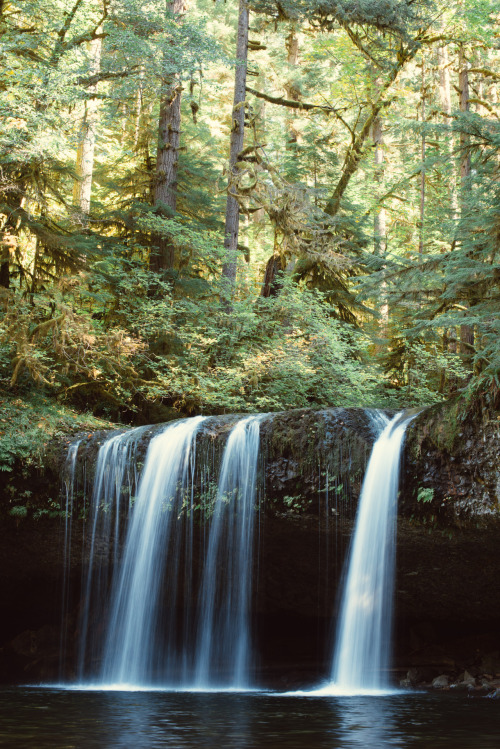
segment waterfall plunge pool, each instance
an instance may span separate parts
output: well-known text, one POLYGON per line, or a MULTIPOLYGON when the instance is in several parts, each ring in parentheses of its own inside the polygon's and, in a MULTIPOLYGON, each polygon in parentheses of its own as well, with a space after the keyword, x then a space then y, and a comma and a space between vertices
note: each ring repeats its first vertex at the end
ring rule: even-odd
POLYGON ((482 698, 468 699, 464 693, 399 693, 382 697, 346 697, 268 693, 240 693, 85 691, 51 688, 17 687, 0 690, 0 745, 12 749, 30 748, 37 749, 128 749, 135 746, 145 749, 167 748, 178 749, 277 749, 348 749, 358 747, 378 749, 470 749, 474 746, 483 749, 497 749, 500 730, 500 713, 498 702, 482 698))

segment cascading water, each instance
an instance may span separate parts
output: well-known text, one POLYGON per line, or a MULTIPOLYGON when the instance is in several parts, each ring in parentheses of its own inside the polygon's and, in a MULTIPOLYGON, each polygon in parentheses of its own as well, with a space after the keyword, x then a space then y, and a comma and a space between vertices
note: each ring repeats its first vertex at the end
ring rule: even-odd
POLYGON ((83 583, 84 598, 81 620, 79 625, 80 635, 77 669, 79 681, 84 683, 89 677, 89 667, 93 671, 95 660, 99 660, 102 654, 102 638, 95 635, 95 629, 91 626, 92 622, 105 620, 106 608, 104 602, 108 593, 110 567, 117 562, 120 538, 120 511, 123 495, 132 496, 137 479, 133 457, 137 443, 145 431, 144 427, 111 436, 99 449, 90 503, 82 508, 90 529, 89 534, 89 563, 83 583), (99 555, 99 564, 95 563, 99 555))
POLYGON ((390 653, 395 554, 395 538, 400 455, 406 428, 413 415, 397 414, 390 422, 384 417, 386 425, 373 447, 362 487, 355 528, 349 555, 338 624, 331 683, 328 688, 337 693, 365 693, 387 691, 390 687, 388 673, 390 653))
MULTIPOLYGON (((90 529, 88 541, 90 563, 84 583, 84 606, 81 614, 78 676, 80 685, 104 688, 159 687, 190 689, 242 689, 248 686, 251 657, 250 603, 255 513, 255 492, 260 426, 262 415, 242 419, 232 428, 224 450, 216 497, 212 507, 198 593, 193 553, 194 489, 196 462, 196 436, 206 417, 195 417, 170 424, 149 442, 143 469, 139 473, 137 448, 147 426, 112 436, 99 448, 92 497, 87 513, 90 529)), ((76 450, 71 451, 73 471, 76 450)))
MULTIPOLYGON (((147 686, 156 683, 164 684, 167 679, 182 668, 182 646, 177 641, 177 631, 174 612, 181 572, 179 568, 182 539, 175 526, 180 513, 193 496, 191 490, 194 465, 195 436, 205 417, 196 417, 172 424, 151 440, 135 498, 131 509, 122 556, 114 573, 110 599, 110 614, 104 641, 104 649, 100 680, 104 684, 147 686), (170 609, 160 606, 160 591, 167 593, 170 609)), ((183 550, 189 556, 190 550, 183 550)))
POLYGON ((68 611, 70 589, 71 555, 72 531, 75 487, 75 476, 78 452, 81 440, 79 440, 69 446, 65 467, 63 482, 64 519, 63 575, 62 590, 61 613, 60 660, 61 667, 65 661, 67 644, 67 632, 66 619, 68 611))
POLYGON ((249 417, 238 422, 231 432, 224 452, 215 505, 211 522, 208 545, 200 594, 200 613, 195 662, 195 683, 200 689, 219 685, 235 689, 248 688, 251 656, 250 605, 254 527, 255 523, 255 490, 259 444, 260 424, 264 415, 249 417))
MULTIPOLYGON (((78 676, 81 686, 156 687, 180 689, 248 689, 251 685, 251 668, 256 664, 252 646, 250 606, 253 562, 256 480, 262 414, 241 419, 231 430, 224 450, 215 501, 210 500, 213 484, 207 459, 196 468, 196 436, 206 418, 197 417, 172 423, 150 440, 143 470, 139 471, 139 445, 148 426, 112 436, 100 447, 91 502, 83 510, 87 517, 89 564, 83 587, 78 676), (195 511, 204 507, 207 513, 205 532, 194 526, 195 511), (205 534, 206 544, 193 544, 200 531, 205 534), (195 560, 194 552, 201 549, 201 555, 195 560)), ((349 558, 340 616, 331 683, 319 692, 340 694, 381 692, 389 687, 387 676, 391 630, 395 524, 400 455, 405 429, 412 416, 398 415, 390 423, 380 411, 369 415, 380 434, 373 448, 363 485, 349 558)), ((77 444, 68 454, 70 483, 74 479, 77 444)), ((72 506, 73 487, 67 488, 67 517, 72 506)), ((324 503, 328 515, 328 493, 324 503)))

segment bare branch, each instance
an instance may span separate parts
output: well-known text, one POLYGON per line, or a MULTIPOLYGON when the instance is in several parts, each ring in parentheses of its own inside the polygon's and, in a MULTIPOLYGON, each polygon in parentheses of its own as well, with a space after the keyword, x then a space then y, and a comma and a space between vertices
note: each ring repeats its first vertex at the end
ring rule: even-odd
POLYGON ((340 111, 345 111, 346 108, 340 110, 330 105, 311 104, 305 102, 292 100, 281 97, 276 97, 265 94, 247 86, 246 91, 251 94, 270 103, 298 110, 309 111, 318 110, 328 114, 334 114, 350 131, 351 129, 342 116, 341 117, 340 111))

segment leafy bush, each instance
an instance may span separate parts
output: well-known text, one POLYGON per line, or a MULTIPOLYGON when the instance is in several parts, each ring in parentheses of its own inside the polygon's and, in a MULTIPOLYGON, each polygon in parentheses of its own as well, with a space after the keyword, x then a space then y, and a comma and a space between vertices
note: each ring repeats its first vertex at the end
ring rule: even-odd
POLYGON ((0 324, 0 338, 12 357, 0 362, 4 383, 11 388, 31 380, 76 403, 84 402, 100 413, 139 410, 146 401, 162 401, 180 412, 269 411, 308 406, 374 404, 378 371, 362 360, 366 341, 358 330, 336 319, 325 295, 284 279, 280 296, 265 299, 258 296, 254 287, 243 279, 230 313, 223 311, 218 302, 217 283, 210 293, 202 284, 194 293, 177 295, 170 284, 156 281, 154 296, 150 294, 152 274, 130 261, 112 261, 92 272, 85 286, 62 282, 49 292, 37 294, 35 305, 18 294, 9 293, 0 324))

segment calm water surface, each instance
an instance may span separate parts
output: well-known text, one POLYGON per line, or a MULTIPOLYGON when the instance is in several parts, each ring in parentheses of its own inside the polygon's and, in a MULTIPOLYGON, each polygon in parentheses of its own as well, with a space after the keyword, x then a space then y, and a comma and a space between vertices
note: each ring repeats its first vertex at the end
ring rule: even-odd
POLYGON ((0 746, 15 749, 26 747, 37 749, 107 748, 150 749, 161 747, 180 749, 275 749, 348 749, 356 747, 367 749, 393 749, 401 747, 425 749, 498 749, 500 745, 500 702, 482 698, 469 699, 463 694, 409 694, 379 697, 305 697, 264 694, 218 694, 151 692, 87 692, 32 688, 9 688, 0 692, 0 746))

